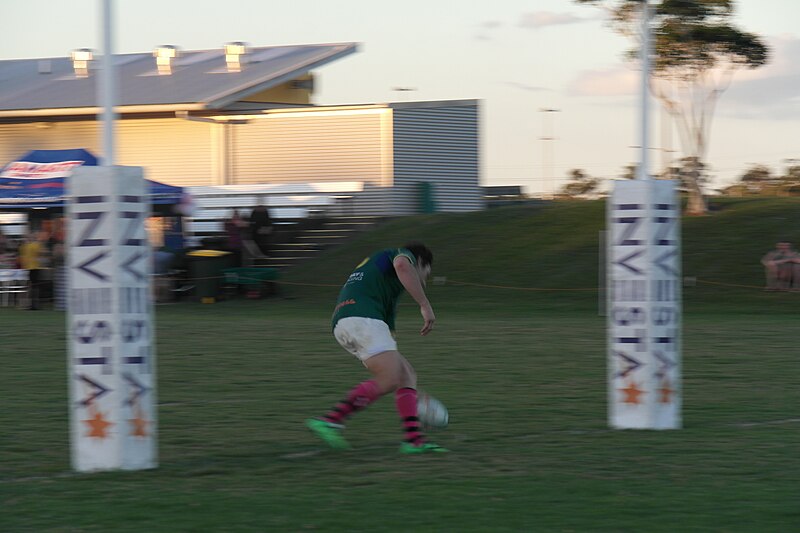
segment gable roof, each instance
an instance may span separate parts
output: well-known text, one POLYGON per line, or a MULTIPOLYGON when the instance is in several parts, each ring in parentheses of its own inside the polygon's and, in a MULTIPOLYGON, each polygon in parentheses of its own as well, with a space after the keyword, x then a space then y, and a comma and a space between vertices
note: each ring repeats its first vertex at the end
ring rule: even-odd
MULTIPOLYGON (((115 56, 118 75, 118 95, 117 106, 151 107, 156 106, 174 109, 222 109, 238 100, 297 78, 320 66, 355 52, 357 43, 323 44, 262 47, 250 48, 246 56, 246 62, 240 72, 228 72, 223 49, 184 51, 173 61, 172 75, 159 75, 152 53, 119 54, 115 56)), ((100 61, 94 60, 88 77, 76 77, 70 57, 45 59, 24 59, 0 61, 0 114, 5 116, 46 115, 57 115, 86 108, 83 112, 100 107, 97 98, 97 75, 100 61), (39 73, 42 66, 50 73, 39 73)))

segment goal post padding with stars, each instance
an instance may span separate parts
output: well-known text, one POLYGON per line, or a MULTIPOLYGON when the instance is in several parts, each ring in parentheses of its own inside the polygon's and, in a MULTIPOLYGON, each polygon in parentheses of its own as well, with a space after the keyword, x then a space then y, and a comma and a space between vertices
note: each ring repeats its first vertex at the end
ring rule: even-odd
POLYGON ((676 429, 681 427, 681 315, 682 311, 680 233, 680 205, 673 181, 646 179, 616 182, 608 202, 607 223, 607 266, 608 408, 609 426, 622 429, 676 429))
POLYGON ((144 224, 150 213, 150 201, 147 183, 140 167, 104 166, 90 167, 84 166, 76 169, 67 180, 67 240, 68 299, 67 310, 69 399, 72 467, 78 471, 155 468, 157 464, 156 392, 151 281, 151 252, 144 224))

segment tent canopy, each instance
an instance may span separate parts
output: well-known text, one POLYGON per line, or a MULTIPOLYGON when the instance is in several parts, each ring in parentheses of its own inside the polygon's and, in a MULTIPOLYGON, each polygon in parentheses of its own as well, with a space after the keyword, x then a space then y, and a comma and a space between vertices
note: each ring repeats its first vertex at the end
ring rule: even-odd
MULTIPOLYGON (((70 149, 68 150, 35 150, 27 153, 17 160, 10 163, 0 172, 0 209, 60 208, 64 206, 64 181, 76 167, 83 165, 90 166, 97 166, 97 158, 85 149, 70 149)), ((148 180, 151 204, 162 205, 180 204, 183 194, 182 188, 148 180)))

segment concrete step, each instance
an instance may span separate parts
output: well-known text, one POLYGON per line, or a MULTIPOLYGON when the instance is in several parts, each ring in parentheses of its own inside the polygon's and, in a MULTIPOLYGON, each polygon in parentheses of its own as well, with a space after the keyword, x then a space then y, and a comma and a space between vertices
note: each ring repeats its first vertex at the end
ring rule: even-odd
POLYGON ((352 218, 354 219, 345 219, 337 218, 328 220, 322 223, 320 227, 323 228, 341 228, 364 229, 376 226, 378 224, 378 220, 362 219, 352 218))
POLYGON ((305 229, 293 236, 292 241, 273 244, 271 250, 271 256, 255 261, 255 265, 282 269, 286 269, 305 261, 312 259, 321 251, 345 242, 354 235, 376 226, 383 219, 379 217, 371 217, 353 216, 351 217, 339 217, 326 221, 319 226, 305 229))
POLYGON ((315 235, 338 234, 348 234, 353 233, 353 229, 345 227, 325 227, 317 229, 310 229, 303 231, 300 235, 315 235))
POLYGON ((284 249, 288 250, 293 249, 309 249, 309 250, 313 249, 313 244, 304 242, 287 242, 283 243, 277 243, 273 244, 273 249, 284 249))
POLYGON ((308 257, 316 255, 322 248, 315 245, 313 246, 305 247, 285 248, 273 247, 270 256, 300 257, 308 257))
POLYGON ((312 235, 304 234, 299 236, 298 239, 299 241, 308 243, 312 242, 319 243, 325 243, 327 244, 332 242, 341 241, 350 237, 350 234, 335 233, 333 234, 310 234, 312 235))

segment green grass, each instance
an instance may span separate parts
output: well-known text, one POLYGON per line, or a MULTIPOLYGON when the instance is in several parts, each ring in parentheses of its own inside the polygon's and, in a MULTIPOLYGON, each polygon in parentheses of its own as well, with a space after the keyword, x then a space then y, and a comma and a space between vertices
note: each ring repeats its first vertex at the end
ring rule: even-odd
MULTIPOLYGON (((368 249, 423 235, 435 250, 437 275, 468 282, 529 287, 590 288, 596 284, 596 236, 604 215, 601 203, 575 203, 542 210, 512 209, 465 215, 439 215, 392 222, 292 273, 286 281, 324 286, 286 285, 283 299, 230 301, 208 306, 185 304, 157 306, 160 463, 158 470, 77 475, 69 472, 64 314, 52 311, 33 313, 0 308, 0 398, 0 531, 492 531, 700 531, 787 532, 800 530, 800 388, 797 381, 800 295, 707 285, 685 289, 683 429, 675 431, 612 431, 606 427, 605 322, 597 313, 596 292, 544 292, 448 285, 429 287, 438 318, 436 331, 424 339, 417 334, 421 321, 415 307, 405 299, 398 319, 399 344, 419 372, 420 384, 449 407, 452 427, 434 435, 452 454, 408 457, 396 453, 401 431, 389 397, 354 418, 346 433, 355 450, 341 453, 324 451, 301 422, 327 408, 366 374, 359 364, 334 343, 328 322, 336 285, 368 249), (561 228, 561 216, 574 221, 561 228)), ((686 263, 721 282, 761 284, 759 269, 744 277, 772 241, 778 225, 760 227, 763 242, 752 244, 741 227, 724 231, 720 220, 746 222, 736 213, 753 205, 743 201, 705 219, 687 220, 684 226, 686 249, 708 252, 686 263), (706 261, 715 256, 737 273, 706 261), (728 232, 741 236, 740 242, 725 241, 728 232)), ((766 202, 766 211, 790 213, 798 205, 766 202)))

